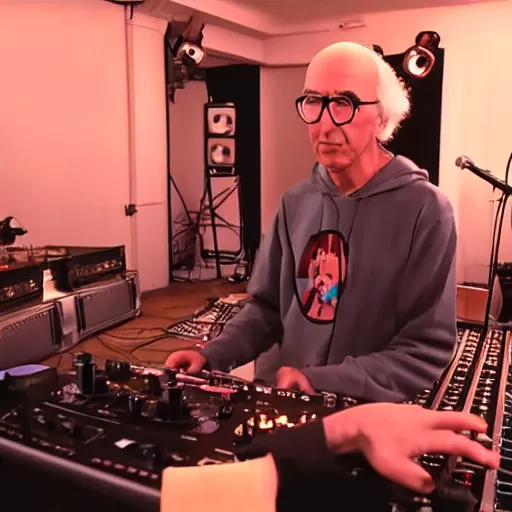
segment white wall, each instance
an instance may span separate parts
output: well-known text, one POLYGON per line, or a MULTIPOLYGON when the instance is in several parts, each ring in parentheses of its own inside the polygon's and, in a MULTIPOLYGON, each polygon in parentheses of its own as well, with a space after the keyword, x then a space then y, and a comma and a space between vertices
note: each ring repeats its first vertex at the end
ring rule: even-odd
POLYGON ((132 150, 133 159, 132 184, 132 199, 138 206, 138 212, 134 218, 136 224, 132 230, 132 240, 137 258, 134 263, 139 270, 141 289, 147 290, 165 287, 169 281, 169 263, 167 178, 167 126, 166 109, 167 95, 165 78, 164 51, 163 35, 167 24, 146 16, 140 15, 134 17, 128 26, 132 31, 131 38, 129 31, 128 46, 128 62, 132 62, 133 95, 132 106, 133 137, 132 150))
MULTIPOLYGON (((23 242, 38 244, 127 245, 129 265, 138 267, 145 290, 167 284, 167 236, 165 194, 165 93, 163 83, 162 23, 137 15, 127 33, 123 7, 96 0, 60 0, 33 2, 23 0, 0 3, 0 114, 1 168, 0 216, 15 215, 30 230, 23 242), (124 216, 124 205, 134 201, 142 205, 132 220, 124 216)), ((493 4, 399 12, 367 16, 365 29, 273 38, 257 43, 257 52, 271 65, 306 64, 318 49, 342 38, 381 44, 387 53, 401 52, 411 44, 419 30, 430 29, 439 31, 446 52, 443 105, 440 185, 457 208, 460 234, 458 270, 459 280, 485 280, 493 208, 490 187, 468 172, 455 169, 454 159, 464 153, 502 178, 510 147, 509 135, 512 131, 509 85, 512 72, 508 63, 512 48, 509 25, 512 14, 512 2, 500 2, 493 4)), ((261 90, 262 112, 262 217, 264 229, 275 210, 279 196, 287 187, 308 175, 312 161, 305 129, 295 115, 293 104, 304 68, 262 68, 261 90)), ((190 209, 197 207, 203 181, 202 118, 204 83, 191 83, 176 95, 176 105, 171 107, 172 170, 190 209)), ((220 50, 234 47, 232 32, 211 26, 205 33, 205 45, 212 47, 207 38, 216 39, 220 50)), ((512 260, 512 239, 508 214, 501 260, 512 260)), ((245 35, 248 52, 256 49, 245 35)))
MULTIPOLYGON (((189 82, 183 90, 177 90, 175 96, 175 103, 170 105, 170 147, 171 155, 170 162, 171 174, 175 183, 181 194, 188 210, 195 211, 199 210, 201 197, 204 189, 204 136, 203 119, 204 105, 208 100, 205 82, 189 82)), ((183 228, 175 222, 184 215, 184 207, 173 185, 171 197, 171 208, 173 223, 173 235, 183 228)))
POLYGON ((30 230, 23 242, 35 244, 126 244, 131 259, 129 222, 124 216, 123 208, 128 199, 128 110, 125 28, 123 10, 112 5, 46 4, 15 3, 0 6, 0 109, 2 121, 0 125, 2 183, 0 191, 0 204, 3 215, 14 215, 30 230))
POLYGON ((127 41, 125 12, 123 7, 95 0, 32 2, 21 1, 0 3, 0 139, 1 143, 0 162, 2 177, 0 192, 0 216, 13 215, 30 231, 19 243, 111 246, 126 245, 129 268, 139 268, 143 290, 164 286, 168 283, 167 268, 165 162, 165 94, 161 23, 137 17, 129 30, 134 42, 127 41), (131 219, 124 215, 124 205, 132 202, 156 202, 159 206, 143 208, 131 219), (129 90, 129 70, 133 65, 133 89, 129 90))
POLYGON ((298 67, 274 68, 262 67, 260 75, 261 126, 261 144, 262 232, 266 231, 273 219, 279 199, 283 192, 297 182, 306 179, 310 176, 314 159, 307 133, 306 127, 299 118, 295 109, 295 100, 300 94, 303 87, 306 66, 298 67))
MULTIPOLYGON (((381 45, 387 54, 400 53, 413 44, 416 34, 422 30, 435 30, 441 35, 441 46, 446 49, 443 92, 440 173, 440 186, 450 198, 457 210, 459 227, 458 280, 485 281, 490 248, 493 206, 490 200, 494 197, 490 186, 467 171, 460 171, 453 165, 457 156, 467 153, 478 165, 491 169, 498 177, 504 177, 504 168, 512 146, 510 135, 512 131, 512 107, 509 100, 512 71, 508 64, 512 50, 512 38, 509 33, 512 10, 512 2, 497 2, 492 4, 417 10, 379 14, 365 17, 367 27, 342 33, 334 31, 304 36, 288 36, 271 38, 266 42, 265 59, 267 63, 278 65, 300 65, 306 63, 322 48, 338 40, 347 39, 381 45)), ((296 116, 291 105, 287 113, 283 105, 277 112, 270 110, 269 105, 281 94, 284 100, 288 93, 283 90, 296 82, 292 75, 299 72, 291 69, 268 69, 262 75, 262 137, 264 166, 262 170, 263 220, 265 225, 276 206, 279 195, 298 177, 308 173, 307 164, 302 162, 307 152, 302 146, 304 139, 297 126, 296 116), (284 143, 286 147, 296 145, 296 153, 289 152, 290 165, 283 165, 281 134, 291 130, 293 142, 284 143)), ((512 240, 509 215, 504 229, 505 233, 501 255, 501 261, 512 261, 512 240)), ((288 101, 297 93, 289 91, 288 101)))

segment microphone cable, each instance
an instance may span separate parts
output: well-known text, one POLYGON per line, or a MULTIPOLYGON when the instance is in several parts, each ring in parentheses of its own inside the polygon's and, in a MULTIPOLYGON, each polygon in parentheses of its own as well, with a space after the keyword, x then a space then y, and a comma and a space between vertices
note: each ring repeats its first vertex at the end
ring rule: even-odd
MULTIPOLYGON (((499 255, 499 250, 501 242, 502 231, 504 216, 509 195, 503 192, 498 202, 499 204, 496 212, 493 229, 493 234, 491 246, 491 252, 489 268, 488 283, 488 296, 486 304, 486 308, 484 317, 483 332, 487 331, 489 324, 489 319, 493 295, 494 283, 496 277, 499 255)), ((505 181, 508 185, 508 180, 510 168, 512 161, 512 153, 511 153, 508 160, 506 168, 505 181)))

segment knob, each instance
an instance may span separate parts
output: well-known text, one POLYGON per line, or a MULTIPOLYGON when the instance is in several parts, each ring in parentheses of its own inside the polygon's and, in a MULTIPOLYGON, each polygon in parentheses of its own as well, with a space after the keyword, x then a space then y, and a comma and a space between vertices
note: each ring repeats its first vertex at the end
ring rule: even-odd
POLYGON ((78 356, 75 365, 77 373, 77 385, 80 391, 84 395, 93 395, 95 391, 95 364, 90 354, 85 353, 78 356))
POLYGON ((186 411, 184 405, 183 395, 184 391, 183 388, 174 388, 167 390, 167 398, 169 406, 169 412, 171 420, 178 420, 183 419, 186 415, 186 411))
POLYGON ((161 395, 161 388, 160 381, 158 377, 158 376, 151 374, 147 376, 148 389, 148 392, 151 397, 160 397, 161 395))
POLYGON ((275 422, 275 418, 268 414, 264 412, 260 412, 255 415, 254 422, 254 435, 257 435, 259 433, 266 433, 274 431, 276 427, 275 422))
POLYGON ((127 362, 111 360, 107 360, 105 366, 105 371, 107 374, 109 379, 113 381, 122 382, 130 380, 132 375, 131 372, 131 365, 127 362))
POLYGON ((142 417, 142 411, 145 400, 143 396, 135 394, 128 395, 128 407, 131 419, 134 421, 139 421, 142 417))
POLYGON ((82 433, 82 427, 73 419, 64 417, 59 414, 59 421, 60 419, 59 426, 61 431, 65 433, 74 437, 80 437, 82 433))
POLYGON ((165 374, 167 378, 167 383, 169 388, 170 387, 175 386, 177 383, 177 370, 165 369, 165 374))
POLYGON ((162 459, 160 450, 157 445, 150 443, 142 443, 137 445, 136 451, 136 456, 144 460, 152 463, 152 465, 158 464, 162 459))
POLYGON ((227 393, 221 395, 219 402, 219 417, 222 419, 226 419, 232 416, 233 410, 232 402, 231 398, 231 394, 227 393))
POLYGON ((156 416, 162 420, 167 421, 179 421, 188 419, 188 412, 185 406, 183 396, 183 388, 173 388, 165 390, 165 391, 161 400, 153 400, 156 404, 156 416))
POLYGON ((466 487, 471 487, 475 473, 472 469, 463 468, 465 469, 456 469, 453 473, 453 481, 466 487))

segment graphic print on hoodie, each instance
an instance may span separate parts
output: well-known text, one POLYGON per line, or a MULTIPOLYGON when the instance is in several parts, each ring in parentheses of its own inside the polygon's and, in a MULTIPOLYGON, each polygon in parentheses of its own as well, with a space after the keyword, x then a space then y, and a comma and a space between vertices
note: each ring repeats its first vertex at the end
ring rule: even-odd
POLYGON ((291 366, 303 372, 314 388, 372 401, 402 401, 433 385, 451 360, 456 343, 456 291, 455 268, 456 233, 453 209, 449 201, 437 187, 428 182, 428 173, 404 157, 396 156, 359 190, 348 196, 340 193, 323 166, 315 165, 311 178, 289 189, 282 197, 273 224, 263 238, 247 291, 253 298, 225 327, 220 337, 207 344, 202 351, 212 369, 227 371, 260 357, 257 362, 256 377, 274 385, 277 370, 283 366, 291 366), (333 321, 314 322, 305 315, 300 292, 301 278, 297 279, 302 256, 314 236, 323 232, 340 233, 345 244, 346 272, 333 321))
POLYGON ((302 254, 298 268, 296 281, 298 298, 304 315, 310 320, 317 323, 326 323, 334 321, 338 302, 343 290, 346 273, 347 262, 346 253, 346 245, 341 234, 335 231, 323 231, 312 235, 302 254))

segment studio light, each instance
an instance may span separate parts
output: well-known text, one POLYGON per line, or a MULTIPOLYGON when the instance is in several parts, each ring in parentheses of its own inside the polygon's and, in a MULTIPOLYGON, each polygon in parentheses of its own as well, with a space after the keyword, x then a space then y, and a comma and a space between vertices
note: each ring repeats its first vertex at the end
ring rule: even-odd
POLYGON ((426 78, 432 69, 435 62, 435 57, 434 53, 438 49, 440 41, 440 37, 438 33, 431 31, 422 31, 417 36, 415 42, 416 44, 407 50, 404 58, 403 65, 404 70, 412 77, 418 79, 426 78))
POLYGON ((374 44, 372 46, 373 51, 378 54, 382 57, 384 56, 384 52, 382 47, 378 45, 374 44))
POLYGON ((207 55, 202 45, 204 23, 197 16, 192 16, 185 22, 174 21, 169 23, 165 34, 166 50, 166 74, 168 93, 172 102, 174 102, 174 94, 176 89, 183 89, 186 83, 197 76, 202 76, 199 72, 199 67, 207 55))
POLYGON ((10 216, 2 220, 0 218, 0 246, 7 245, 12 245, 15 241, 18 236, 26 235, 27 231, 14 217, 10 216))
POLYGON ((205 56, 205 52, 202 48, 195 44, 188 42, 184 42, 179 48, 177 52, 177 58, 185 63, 185 65, 192 66, 198 66, 204 60, 205 56))

